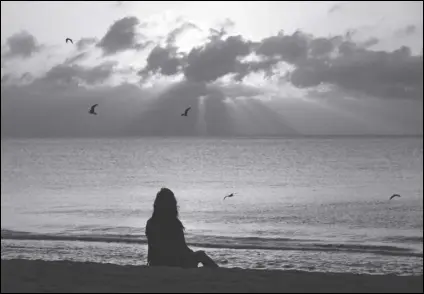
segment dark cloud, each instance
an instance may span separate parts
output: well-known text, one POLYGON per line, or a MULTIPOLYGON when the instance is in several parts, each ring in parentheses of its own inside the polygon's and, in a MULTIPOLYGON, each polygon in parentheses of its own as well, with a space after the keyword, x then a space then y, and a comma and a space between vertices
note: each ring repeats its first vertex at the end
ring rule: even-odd
POLYGON ((413 34, 417 31, 417 27, 414 25, 410 25, 405 28, 405 33, 409 35, 409 34, 413 34))
POLYGON ((169 45, 167 46, 172 46, 174 45, 177 38, 180 35, 186 31, 192 29, 199 29, 196 25, 190 22, 186 22, 182 24, 182 25, 175 29, 170 32, 167 37, 166 42, 169 45))
POLYGON ((275 58, 270 58, 263 60, 242 62, 238 67, 238 72, 234 74, 234 80, 239 82, 243 80, 246 76, 252 73, 261 72, 265 73, 265 77, 268 78, 272 77, 273 73, 274 66, 278 65, 280 61, 279 59, 274 57, 275 58))
POLYGON ((180 70, 183 62, 180 56, 178 56, 175 47, 162 47, 158 45, 151 51, 147 58, 147 66, 142 70, 138 74, 145 78, 149 75, 158 73, 167 76, 171 76, 177 74, 180 70))
POLYGON ((103 50, 104 55, 110 55, 118 53, 123 51, 130 50, 139 50, 145 48, 147 44, 145 43, 140 43, 138 39, 140 35, 137 31, 137 27, 140 23, 136 17, 126 17, 116 21, 109 29, 103 38, 95 45, 103 50))
POLYGON ((342 4, 335 4, 328 10, 328 14, 331 14, 342 9, 342 4))
POLYGON ((333 41, 329 39, 325 38, 318 38, 311 40, 311 41, 309 45, 310 47, 310 54, 315 57, 328 56, 329 53, 333 52, 335 45, 333 41))
MULTIPOLYGON (((138 73, 144 77, 150 74, 159 73, 170 76, 182 72, 187 80, 199 82, 212 82, 228 74, 236 74, 243 76, 248 73, 251 68, 260 68, 261 64, 251 64, 242 63, 239 59, 250 54, 253 49, 253 43, 245 40, 240 36, 231 36, 225 39, 218 38, 217 35, 213 35, 206 44, 192 49, 187 55, 177 52, 177 48, 171 45, 164 47, 158 45, 151 51, 147 59, 147 66, 138 73)), ((171 32, 170 36, 174 35, 171 32)))
POLYGON ((263 39, 256 50, 256 54, 268 57, 277 57, 281 60, 289 63, 294 64, 298 63, 306 59, 308 55, 309 45, 309 38, 310 37, 299 31, 298 31, 291 35, 285 35, 281 31, 278 35, 263 39))
POLYGON ((347 90, 379 97, 390 98, 422 98, 423 92, 423 61, 422 56, 412 56, 408 47, 403 47, 393 52, 381 52, 369 51, 349 44, 343 43, 346 47, 339 47, 340 54, 335 58, 325 61, 311 59, 307 62, 297 68, 292 72, 290 81, 297 87, 313 87, 322 84, 330 84, 341 88, 347 90))
POLYGON ((76 62, 84 59, 87 58, 89 53, 87 52, 81 52, 73 56, 66 59, 65 64, 72 64, 76 62))
POLYGON ((409 25, 395 32, 395 36, 399 37, 403 37, 412 35, 416 33, 417 31, 417 26, 413 25, 409 25))
POLYGON ((217 29, 213 28, 209 29, 209 33, 210 33, 209 39, 210 41, 214 41, 222 39, 225 35, 228 35, 228 30, 234 27, 236 25, 235 24, 232 20, 227 18, 218 26, 219 28, 217 29))
POLYGON ((367 40, 361 43, 361 46, 364 48, 368 48, 372 47, 376 45, 380 42, 378 38, 372 37, 367 40))
POLYGON ((281 75, 286 74, 275 69, 278 64, 285 63, 295 68, 285 78, 298 88, 309 88, 326 84, 357 93, 387 98, 422 98, 422 82, 423 76, 422 65, 422 56, 413 56, 407 46, 393 52, 367 50, 378 43, 379 39, 372 37, 365 41, 357 42, 351 39, 355 31, 351 31, 344 35, 325 38, 317 37, 298 31, 288 36, 282 31, 276 35, 264 39, 259 42, 253 42, 246 40, 239 36, 222 37, 225 33, 216 31, 203 46, 195 47, 185 56, 176 54, 177 48, 172 46, 164 47, 157 46, 150 54, 148 58, 148 65, 139 73, 144 76, 155 73, 166 75, 173 75, 182 72, 187 80, 197 82, 212 82, 224 76, 230 75, 238 82, 251 73, 262 71, 269 77, 275 74, 281 75), (259 60, 243 61, 243 58, 253 53, 258 56, 259 60))
POLYGON ((25 31, 22 31, 11 36, 6 40, 7 48, 6 52, 3 54, 2 58, 10 58, 19 57, 26 58, 30 57, 41 50, 42 46, 38 44, 38 43, 34 36, 25 31))
POLYGON ((248 55, 253 51, 253 43, 244 39, 240 36, 231 36, 223 40, 219 39, 211 40, 203 46, 192 49, 187 56, 186 61, 186 65, 184 68, 184 75, 189 80, 201 82, 210 82, 231 73, 238 73, 244 69, 245 65, 239 59, 248 55))
POLYGON ((76 44, 77 49, 79 50, 83 50, 90 46, 91 45, 96 43, 97 41, 97 39, 95 38, 83 38, 79 40, 78 40, 76 44))
POLYGON ((139 75, 146 79, 150 75, 157 74, 161 74, 166 76, 170 76, 175 75, 181 71, 184 61, 185 56, 182 54, 177 52, 178 48, 175 46, 175 42, 178 36, 186 31, 190 29, 200 29, 192 23, 188 22, 184 22, 184 23, 175 29, 170 32, 166 38, 166 46, 156 45, 149 54, 147 58, 147 64, 145 68, 139 71, 139 75))
POLYGON ((93 85, 101 83, 105 81, 113 75, 115 65, 118 63, 114 62, 106 62, 94 67, 84 67, 79 65, 61 64, 54 67, 47 72, 44 76, 40 78, 37 82, 42 82, 43 84, 52 85, 64 86, 84 84, 89 85, 93 85))
POLYGON ((181 71, 183 66, 185 63, 185 55, 181 53, 177 53, 178 49, 175 45, 176 40, 179 35, 190 29, 199 29, 197 26, 189 22, 184 22, 183 24, 173 30, 167 35, 166 40, 166 46, 156 45, 149 54, 147 58, 147 64, 145 68, 139 71, 139 74, 143 79, 148 77, 149 75, 160 74, 167 76, 175 75, 181 71))

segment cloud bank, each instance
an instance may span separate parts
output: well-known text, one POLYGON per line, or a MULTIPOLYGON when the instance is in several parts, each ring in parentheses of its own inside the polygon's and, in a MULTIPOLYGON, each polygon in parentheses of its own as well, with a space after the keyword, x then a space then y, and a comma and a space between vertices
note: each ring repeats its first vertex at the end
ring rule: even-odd
MULTIPOLYGON (((375 37, 354 41, 352 35, 319 37, 300 31, 288 34, 283 31, 255 42, 237 34, 230 34, 227 29, 231 24, 219 29, 210 29, 204 43, 186 52, 179 49, 179 37, 184 33, 198 33, 203 30, 191 22, 185 22, 172 29, 159 41, 150 39, 142 32, 143 27, 137 17, 127 16, 116 21, 109 27, 103 37, 85 37, 76 42, 72 52, 43 72, 35 75, 28 73, 13 77, 13 70, 2 72, 1 106, 2 110, 2 136, 46 137, 51 136, 141 136, 145 135, 242 136, 246 135, 269 136, 332 134, 422 134, 422 112, 423 82, 423 56, 412 54, 408 47, 403 46, 391 52, 371 49, 380 41, 375 37), (136 68, 121 61, 119 54, 133 54, 131 58, 145 57, 144 64, 136 68), (99 103, 99 116, 94 119, 86 113, 92 103, 99 103), (180 114, 189 104, 192 108, 191 116, 181 120, 180 114)), ((37 54, 46 49, 29 32, 20 32, 8 38, 2 52, 2 64, 11 59, 37 59, 37 54)), ((408 35, 415 33, 416 27, 410 26, 396 32, 408 35)))

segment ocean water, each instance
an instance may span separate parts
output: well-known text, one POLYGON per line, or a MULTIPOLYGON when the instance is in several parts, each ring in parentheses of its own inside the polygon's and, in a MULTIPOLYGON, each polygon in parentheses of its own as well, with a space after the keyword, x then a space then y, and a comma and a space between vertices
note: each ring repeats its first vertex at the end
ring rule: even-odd
POLYGON ((313 271, 411 275, 423 274, 423 137, 329 137, 325 138, 268 138, 258 139, 186 138, 52 139, 1 140, 1 259, 25 258, 31 259, 86 261, 121 264, 145 265, 147 249, 143 228, 151 213, 156 192, 163 186, 171 188, 178 198, 181 218, 186 228, 187 240, 191 247, 205 249, 221 266, 264 269, 293 269, 313 271), (399 193, 403 197, 388 201, 392 193, 399 193), (224 195, 233 192, 237 193, 235 197, 223 200, 224 195))

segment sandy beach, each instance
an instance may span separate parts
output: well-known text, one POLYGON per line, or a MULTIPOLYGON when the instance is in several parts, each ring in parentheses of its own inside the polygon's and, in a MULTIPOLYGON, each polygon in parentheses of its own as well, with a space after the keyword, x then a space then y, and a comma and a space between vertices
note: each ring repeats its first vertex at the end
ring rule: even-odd
POLYGON ((171 268, 156 268, 125 266, 107 264, 13 260, 7 261, 1 260, 1 292, 121 292, 219 292, 323 292, 363 292, 419 293, 423 291, 423 283, 422 276, 413 277, 360 275, 348 274, 332 274, 280 271, 229 269, 207 269, 203 268, 186 270, 171 268))

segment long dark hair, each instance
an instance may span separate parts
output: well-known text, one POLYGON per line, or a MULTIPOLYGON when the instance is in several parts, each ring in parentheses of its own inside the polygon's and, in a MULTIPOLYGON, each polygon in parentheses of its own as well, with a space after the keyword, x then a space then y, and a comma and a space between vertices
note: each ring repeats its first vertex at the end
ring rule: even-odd
POLYGON ((151 218, 151 222, 158 225, 171 229, 172 228, 176 228, 184 230, 184 226, 179 219, 179 215, 178 206, 177 200, 174 194, 170 189, 166 188, 161 188, 161 190, 157 193, 156 198, 154 202, 153 213, 151 218))

